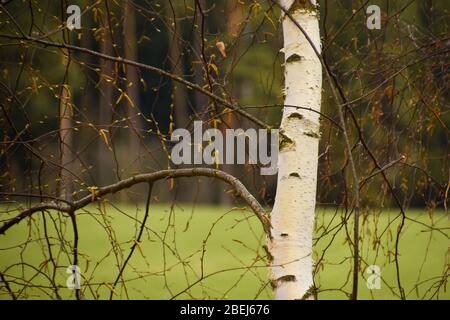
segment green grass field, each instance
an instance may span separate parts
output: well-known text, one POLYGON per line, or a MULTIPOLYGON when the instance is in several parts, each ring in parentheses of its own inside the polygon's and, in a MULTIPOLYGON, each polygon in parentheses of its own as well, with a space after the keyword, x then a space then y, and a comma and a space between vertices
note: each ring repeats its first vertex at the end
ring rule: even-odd
MULTIPOLYGON (((258 220, 248 211, 223 207, 199 206, 193 208, 189 205, 171 208, 163 204, 151 206, 149 219, 141 243, 136 249, 124 273, 125 287, 120 283, 114 291, 114 299, 126 298, 147 299, 221 299, 263 299, 272 298, 263 246, 265 241, 258 220)), ((83 277, 82 290, 86 299, 108 299, 119 269, 135 240, 144 211, 144 206, 121 205, 118 209, 108 204, 101 210, 96 205, 78 212, 79 246, 79 266, 83 277)), ((442 211, 431 214, 417 210, 410 210, 400 238, 400 254, 399 258, 401 282, 409 299, 450 299, 450 292, 444 288, 449 266, 449 219, 442 211)), ((0 237, 0 269, 13 289, 21 299, 54 298, 50 290, 53 266, 48 260, 48 249, 44 234, 42 214, 37 212, 33 220, 23 221, 9 230, 6 235, 0 237)), ((316 262, 323 255, 315 279, 320 291, 318 299, 347 299, 345 292, 351 292, 351 250, 346 239, 347 231, 351 236, 352 224, 340 228, 343 212, 318 208, 317 215, 316 243, 314 249, 316 262)), ((360 299, 396 299, 398 292, 394 255, 396 231, 400 221, 397 211, 373 213, 361 219, 361 254, 364 260, 361 265, 374 264, 380 266, 383 281, 379 290, 369 290, 366 286, 366 275, 360 275, 360 299)), ((52 221, 47 213, 46 220, 53 256, 59 260, 55 280, 62 298, 73 298, 75 292, 66 288, 66 269, 72 260, 73 232, 69 217, 63 215, 52 221), (61 243, 56 237, 57 233, 66 239, 66 243, 61 243)), ((3 286, 0 290, 0 299, 11 298, 3 286)), ((11 214, 2 214, 2 220, 11 214)), ((56 218, 57 214, 53 212, 52 217, 56 218)))

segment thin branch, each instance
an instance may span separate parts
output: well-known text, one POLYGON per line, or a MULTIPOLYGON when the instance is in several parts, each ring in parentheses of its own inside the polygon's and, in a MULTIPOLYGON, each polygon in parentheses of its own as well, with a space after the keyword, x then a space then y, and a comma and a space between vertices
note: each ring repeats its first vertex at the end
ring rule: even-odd
POLYGON ((0 278, 1 280, 4 284, 7 290, 10 294, 13 300, 17 300, 17 298, 13 291, 11 289, 8 282, 6 280, 2 272, 0 272, 0 278))
POLYGON ((134 242, 129 253, 122 266, 113 284, 109 299, 112 300, 114 292, 114 290, 124 271, 137 246, 139 245, 146 223, 149 213, 149 207, 150 203, 153 184, 154 183, 149 183, 149 188, 146 203, 145 215, 141 224, 138 236, 134 242))
POLYGON ((382 172, 386 171, 386 170, 400 162, 404 161, 407 158, 404 156, 402 156, 398 159, 394 160, 383 167, 381 169, 377 170, 368 176, 364 178, 360 181, 360 188, 362 188, 365 183, 372 178, 382 172))
POLYGON ((238 106, 220 97, 196 84, 188 81, 183 78, 159 68, 120 57, 115 57, 85 48, 73 45, 58 43, 24 35, 22 37, 5 34, 0 34, 0 38, 5 38, 13 40, 26 41, 34 42, 46 46, 80 52, 118 63, 129 65, 167 77, 203 94, 240 114, 256 124, 260 127, 270 129, 268 125, 251 114, 243 110, 238 106))

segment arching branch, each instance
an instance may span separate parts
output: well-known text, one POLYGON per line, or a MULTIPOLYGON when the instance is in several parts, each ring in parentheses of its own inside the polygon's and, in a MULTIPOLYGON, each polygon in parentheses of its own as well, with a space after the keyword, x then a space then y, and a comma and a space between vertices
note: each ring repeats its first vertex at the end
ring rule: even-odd
POLYGON ((235 191, 250 207, 261 222, 266 235, 270 237, 270 231, 271 227, 270 220, 265 210, 255 198, 239 180, 233 176, 220 170, 205 168, 186 168, 182 169, 173 169, 163 170, 151 173, 139 174, 98 189, 92 189, 94 194, 83 197, 79 200, 65 203, 49 202, 40 204, 23 211, 10 220, 4 223, 0 228, 0 234, 4 234, 8 229, 17 224, 26 218, 32 216, 35 212, 39 212, 45 210, 54 210, 62 212, 71 213, 96 201, 100 198, 106 195, 118 192, 122 190, 127 189, 137 184, 145 182, 155 182, 162 179, 201 176, 216 178, 229 184, 235 191))

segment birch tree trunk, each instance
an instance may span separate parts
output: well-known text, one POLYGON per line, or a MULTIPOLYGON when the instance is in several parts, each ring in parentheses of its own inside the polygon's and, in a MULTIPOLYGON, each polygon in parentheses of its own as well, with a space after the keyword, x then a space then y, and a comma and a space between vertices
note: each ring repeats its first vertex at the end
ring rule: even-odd
MULTIPOLYGON (((276 299, 303 299, 312 298, 313 276, 312 241, 315 212, 319 137, 319 117, 317 113, 296 108, 291 106, 298 106, 320 111, 322 78, 321 63, 306 38, 289 16, 283 15, 284 52, 285 56, 285 105, 280 130, 278 183, 274 207, 271 215, 273 228, 270 250, 273 257, 272 266, 273 285, 276 299)), ((320 37, 318 15, 315 1, 280 0, 280 4, 287 10, 295 21, 302 26, 320 53, 320 37)))

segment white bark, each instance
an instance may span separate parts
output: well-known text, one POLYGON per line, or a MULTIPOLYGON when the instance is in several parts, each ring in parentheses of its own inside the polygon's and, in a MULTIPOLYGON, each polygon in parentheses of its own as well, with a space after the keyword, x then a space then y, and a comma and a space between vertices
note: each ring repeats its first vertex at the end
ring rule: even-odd
MULTIPOLYGON (((319 115, 313 112, 294 108, 288 106, 300 106, 320 111, 322 76, 321 63, 310 44, 303 34, 287 15, 283 15, 283 26, 285 62, 285 105, 280 130, 279 162, 278 183, 274 207, 271 216, 273 229, 270 244, 270 251, 273 257, 272 268, 276 299, 299 299, 310 298, 309 294, 313 284, 313 277, 312 240, 315 210, 318 159, 319 131, 319 115)), ((279 2, 305 30, 320 53, 320 36, 318 18, 314 1, 304 1, 283 0, 279 2)))

